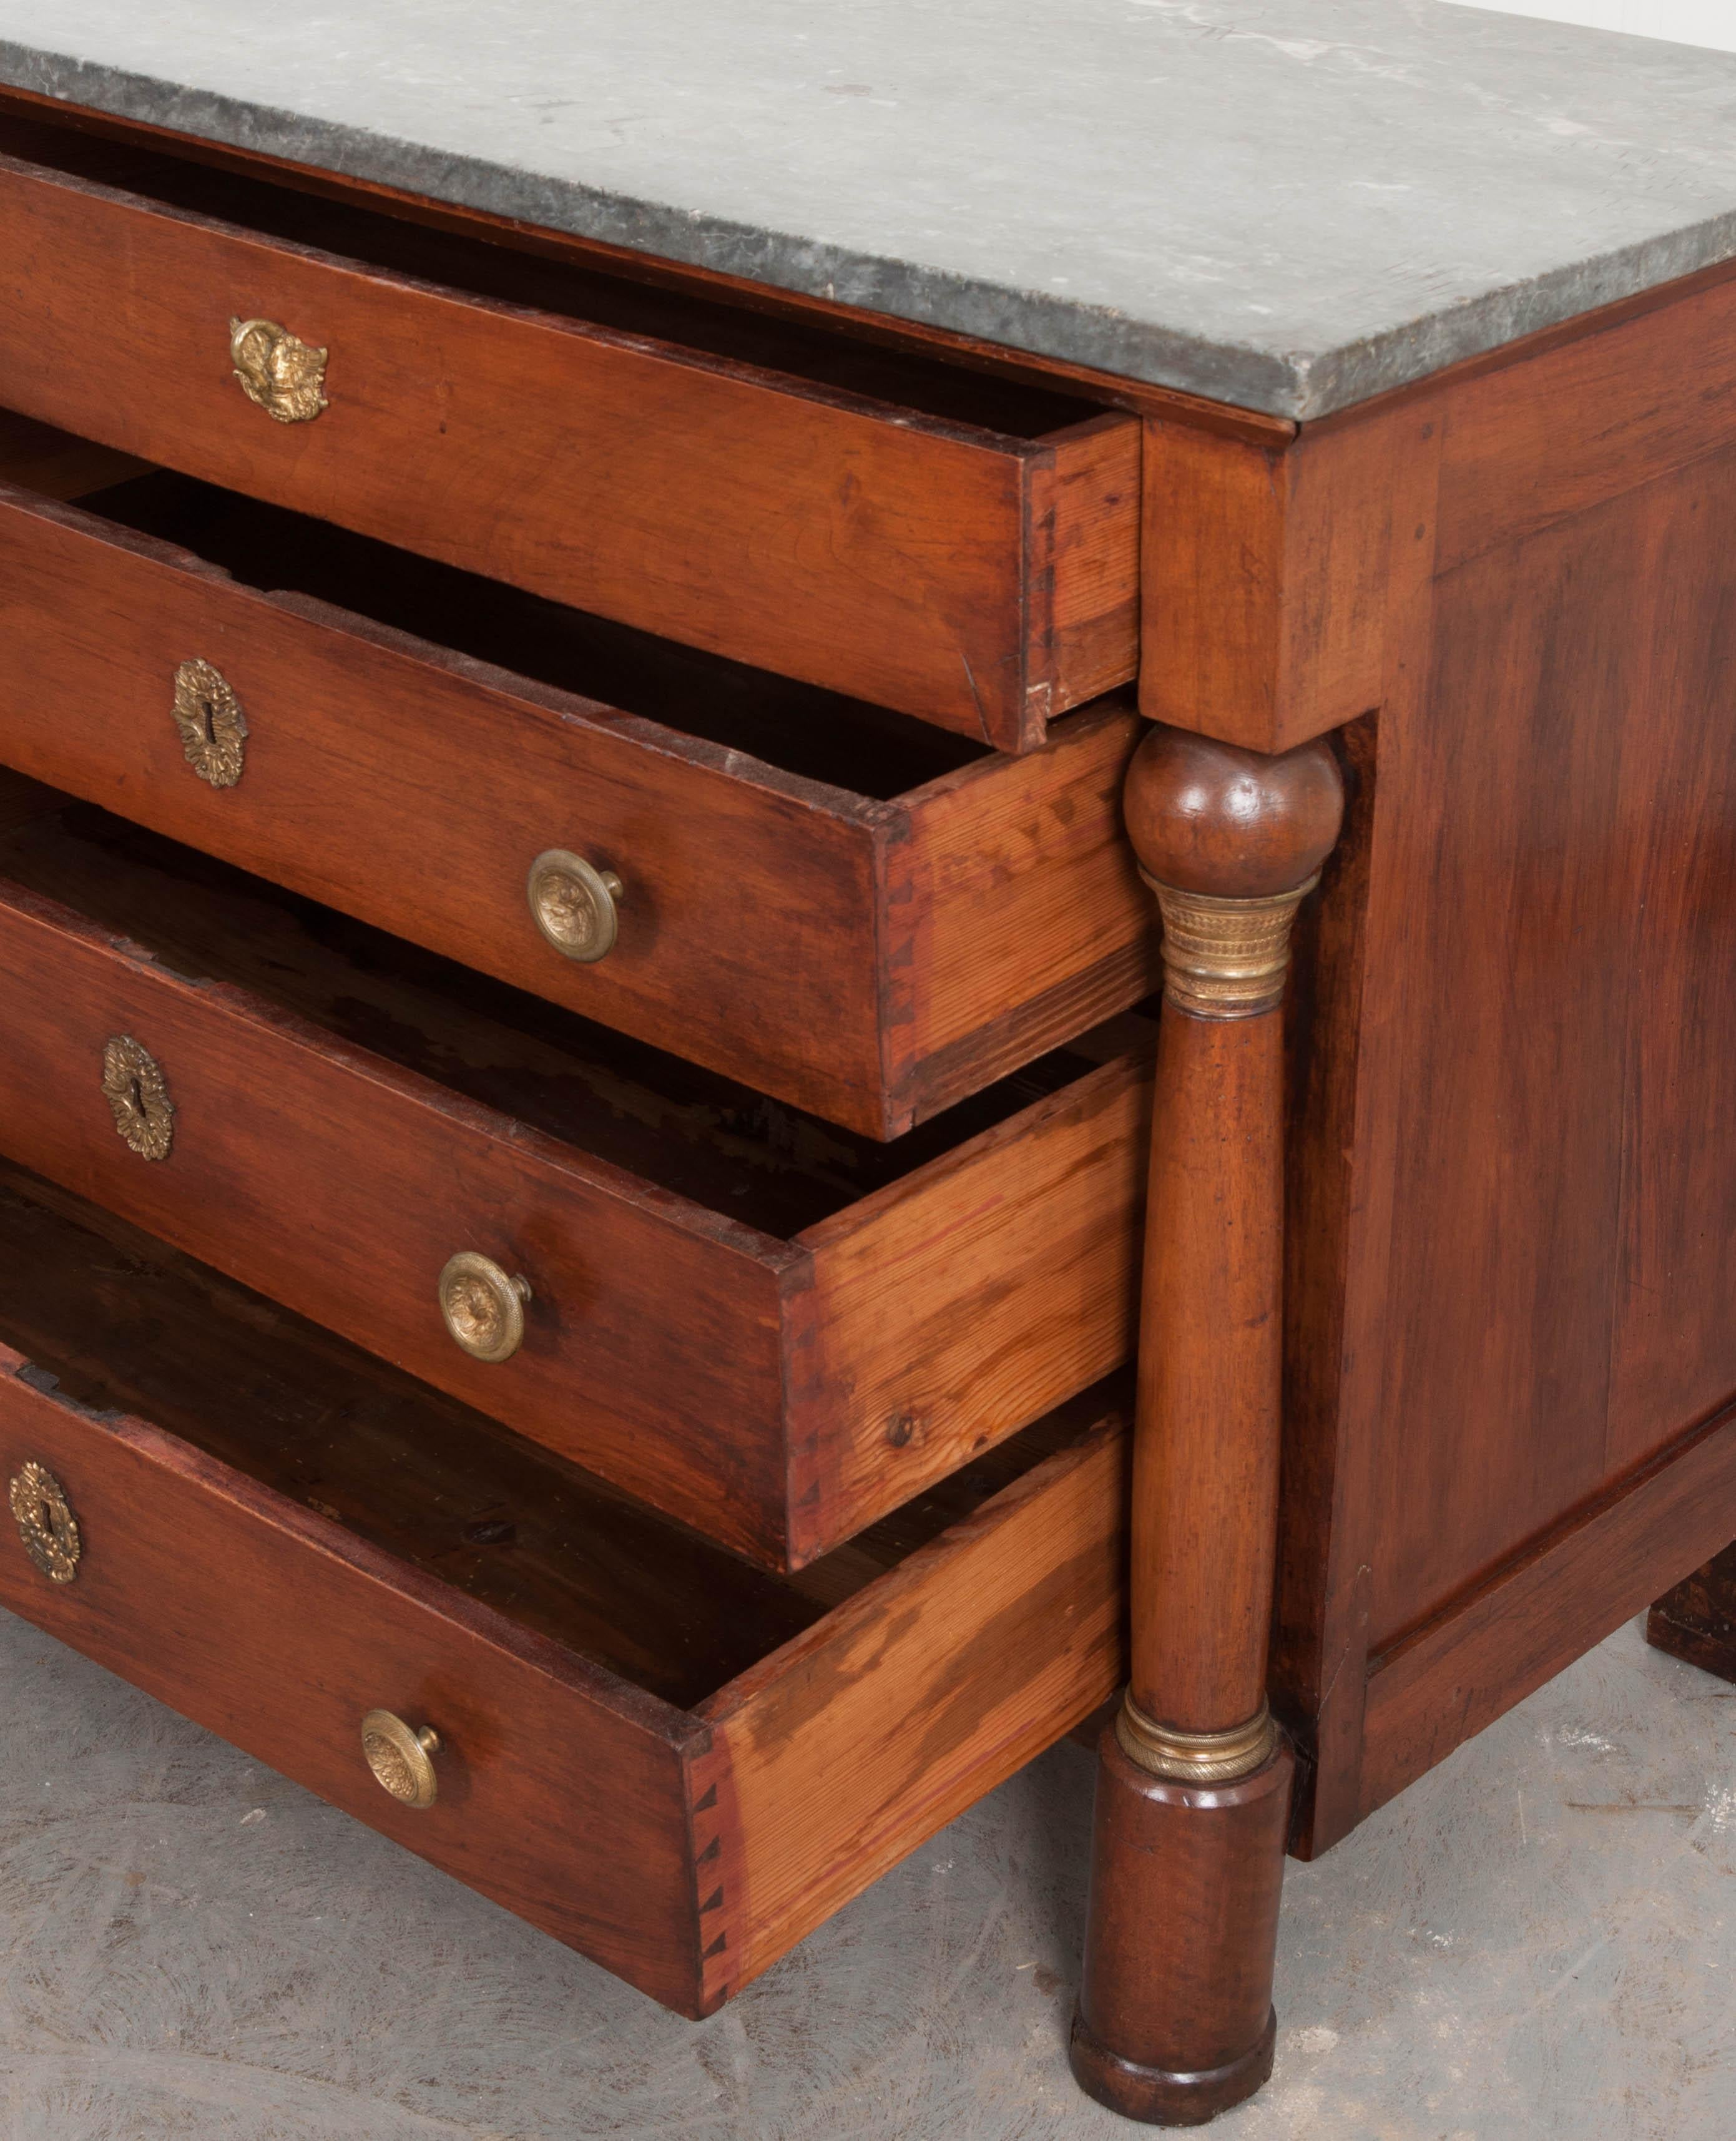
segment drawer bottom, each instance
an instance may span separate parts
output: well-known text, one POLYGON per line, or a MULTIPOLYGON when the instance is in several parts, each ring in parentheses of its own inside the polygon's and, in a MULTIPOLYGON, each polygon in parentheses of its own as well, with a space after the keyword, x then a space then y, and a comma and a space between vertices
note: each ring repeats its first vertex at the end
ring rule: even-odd
POLYGON ((687 2014, 708 2012, 872 1878, 1102 1703, 1119 1678, 1124 1393, 1102 1387, 1015 1437, 796 1576, 768 1575, 626 1500, 588 1475, 90 1204, 12 1165, 0 1165, 0 1460, 13 1519, 0 1544, 0 1602, 687 2014), (408 1730, 397 1768, 370 1766, 361 1720, 385 1710, 408 1730), (406 1781, 432 1794, 426 1806, 393 1795, 406 1781))

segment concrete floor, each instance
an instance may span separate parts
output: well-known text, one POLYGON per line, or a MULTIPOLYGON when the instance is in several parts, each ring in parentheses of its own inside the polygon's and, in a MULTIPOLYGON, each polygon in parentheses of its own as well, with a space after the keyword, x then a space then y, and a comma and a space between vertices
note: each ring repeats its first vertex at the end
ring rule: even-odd
MULTIPOLYGON (((1080 1750, 1060 1747, 902 1864, 718 2017, 687 2025, 29 1628, 0 1614, 0 2141, 556 2141, 602 2134, 701 2141, 1098 2141, 1137 2132, 1075 2094, 1063 2058, 1079 1935, 1090 1765, 1080 1750)), ((1212 2130, 1233 2141, 1730 2141, 1736 2134, 1736 1690, 1649 1651, 1630 1627, 1452 1760, 1316 1867, 1290 1868, 1280 1966, 1278 2070, 1265 2095, 1212 2130)))

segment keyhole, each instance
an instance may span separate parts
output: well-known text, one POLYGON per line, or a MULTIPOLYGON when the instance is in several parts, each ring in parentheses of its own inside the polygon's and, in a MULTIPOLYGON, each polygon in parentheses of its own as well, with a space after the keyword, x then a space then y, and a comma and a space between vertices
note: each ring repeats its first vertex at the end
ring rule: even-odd
POLYGON ((142 1119, 146 1114, 145 1100, 139 1077, 135 1075, 130 1078, 129 1084, 129 1095, 131 1105, 136 1114, 142 1119))
POLYGON ((215 731, 214 704, 209 697, 202 697, 199 702, 199 711, 203 726, 204 740, 208 745, 214 746, 217 741, 215 731))

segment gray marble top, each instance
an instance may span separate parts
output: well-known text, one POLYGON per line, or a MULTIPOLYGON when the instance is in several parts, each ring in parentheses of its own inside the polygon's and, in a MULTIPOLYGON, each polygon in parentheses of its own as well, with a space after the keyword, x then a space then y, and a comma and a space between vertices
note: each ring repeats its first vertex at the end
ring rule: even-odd
POLYGON ((186 131, 1277 414, 1315 417, 1539 327, 1736 253, 1736 57, 1416 0, 360 0, 279 7, 227 0, 0 0, 0 81, 186 131))

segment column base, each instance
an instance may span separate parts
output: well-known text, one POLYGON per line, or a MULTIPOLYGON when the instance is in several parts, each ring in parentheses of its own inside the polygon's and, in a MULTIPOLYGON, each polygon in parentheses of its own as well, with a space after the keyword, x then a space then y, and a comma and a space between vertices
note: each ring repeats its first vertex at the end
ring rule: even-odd
POLYGON ((1254 2094, 1269 2078, 1273 2063, 1276 2033, 1276 2011, 1269 2011, 1266 2029, 1256 2045, 1227 2064, 1202 2071, 1184 2072, 1141 2065, 1113 2054, 1096 2039, 1080 2015, 1075 2015, 1069 2058, 1075 2077, 1087 2095, 1125 2118, 1152 2124, 1178 2127, 1203 2124, 1254 2094))
POLYGON ((1084 1976, 1071 2044, 1072 2070, 1084 2091, 1120 2114, 1152 2124, 1198 2125, 1254 2094, 1271 2071, 1275 2027, 1271 1991, 1293 1756, 1282 1737, 1259 1769, 1228 1782, 1199 1786, 1157 1777, 1130 1759, 1111 1726, 1101 1737, 1084 1976))

